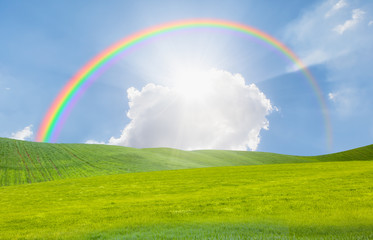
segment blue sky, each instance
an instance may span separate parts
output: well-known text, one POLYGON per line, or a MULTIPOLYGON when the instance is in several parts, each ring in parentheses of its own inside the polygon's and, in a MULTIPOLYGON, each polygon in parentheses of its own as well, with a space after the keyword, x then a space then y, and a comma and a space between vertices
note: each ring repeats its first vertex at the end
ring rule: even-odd
POLYGON ((75 107, 65 124, 57 142, 83 143, 87 141, 126 145, 137 147, 168 146, 186 149, 211 148, 256 150, 292 154, 312 155, 339 151, 370 144, 373 138, 373 99, 371 95, 373 88, 373 71, 371 65, 373 59, 373 2, 357 0, 289 1, 75 1, 31 1, 1 1, 0 6, 0 53, 0 136, 32 140, 46 111, 60 90, 79 68, 101 51, 124 37, 151 26, 177 20, 196 18, 214 18, 239 22, 259 29, 277 38, 294 51, 309 68, 320 86, 330 112, 333 135, 333 147, 328 149, 322 113, 314 92, 304 76, 289 60, 269 47, 244 37, 229 33, 209 31, 186 32, 165 37, 142 46, 128 54, 99 78, 88 90, 75 107), (193 68, 209 74, 203 76, 208 80, 202 84, 201 76, 189 75, 193 68), (171 99, 179 99, 161 113, 156 109, 164 109, 163 104, 171 99), (208 91, 195 92, 212 81, 216 82, 208 91), (189 92, 179 93, 176 83, 181 83, 182 89, 192 88, 189 92), (186 93, 189 97, 187 102, 182 98, 186 93))

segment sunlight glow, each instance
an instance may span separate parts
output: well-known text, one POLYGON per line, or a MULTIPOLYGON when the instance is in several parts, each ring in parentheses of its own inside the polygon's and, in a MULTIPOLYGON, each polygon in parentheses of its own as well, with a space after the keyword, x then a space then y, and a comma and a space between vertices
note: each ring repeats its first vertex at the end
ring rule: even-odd
POLYGON ((203 71, 196 68, 188 68, 183 71, 180 71, 175 79, 175 89, 178 93, 182 97, 190 101, 196 102, 204 100, 211 94, 213 81, 207 71, 203 71))

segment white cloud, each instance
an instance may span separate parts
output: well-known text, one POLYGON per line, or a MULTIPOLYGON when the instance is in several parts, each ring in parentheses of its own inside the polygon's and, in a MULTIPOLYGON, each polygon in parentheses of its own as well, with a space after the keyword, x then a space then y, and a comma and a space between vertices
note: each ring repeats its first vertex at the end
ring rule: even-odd
POLYGON ((339 89, 335 91, 328 94, 329 98, 333 103, 334 108, 337 112, 339 114, 345 116, 352 114, 354 114, 359 104, 358 97, 358 90, 350 88, 344 88, 340 87, 339 89))
POLYGON ((351 29, 357 25, 363 18, 365 14, 365 12, 360 9, 355 9, 352 11, 352 15, 351 19, 347 20, 342 24, 336 26, 333 30, 340 34, 343 34, 346 30, 351 29))
MULTIPOLYGON (((365 17, 369 18, 373 15, 367 6, 363 8, 356 3, 345 4, 336 4, 339 6, 344 5, 338 9, 338 14, 330 15, 327 19, 325 16, 335 4, 336 1, 328 0, 311 8, 300 17, 288 25, 285 32, 285 41, 296 54, 302 59, 303 63, 307 66, 324 63, 342 57, 346 56, 354 52, 358 49, 369 48, 373 39, 371 31, 366 24, 362 24, 365 17), (352 30, 354 30, 353 34, 346 34, 352 30)), ((298 66, 292 66, 289 71, 299 70, 298 66)))
POLYGON ((336 95, 335 93, 329 93, 328 96, 330 100, 335 101, 336 95))
POLYGON ((169 87, 152 84, 148 84, 140 90, 133 88, 128 89, 129 109, 127 116, 132 120, 123 130, 119 138, 111 138, 108 144, 122 145, 132 147, 170 147, 189 150, 194 149, 215 149, 256 150, 260 140, 260 129, 268 129, 269 123, 266 117, 274 108, 269 100, 254 84, 246 85, 243 77, 238 74, 234 75, 226 71, 213 69, 207 72, 200 78, 188 79, 173 87, 169 87))
POLYGON ((369 26, 373 25, 373 20, 372 20, 368 23, 368 27, 369 26))
POLYGON ((331 16, 337 12, 337 11, 346 6, 347 6, 347 2, 343 0, 338 1, 334 6, 333 4, 333 7, 325 14, 325 18, 327 18, 331 16))
POLYGON ((32 129, 31 131, 32 125, 30 125, 21 130, 15 133, 13 133, 11 134, 11 138, 19 140, 30 140, 33 134, 33 133, 32 129))
POLYGON ((92 140, 88 140, 84 143, 87 144, 105 144, 105 142, 101 141, 92 140))
MULTIPOLYGON (((314 64, 327 61, 329 59, 329 55, 325 51, 317 49, 316 50, 310 51, 306 53, 302 59, 302 62, 306 65, 304 66, 309 66, 314 64)), ((293 65, 289 67, 288 67, 287 71, 292 72, 299 70, 299 66, 297 65, 293 65)))

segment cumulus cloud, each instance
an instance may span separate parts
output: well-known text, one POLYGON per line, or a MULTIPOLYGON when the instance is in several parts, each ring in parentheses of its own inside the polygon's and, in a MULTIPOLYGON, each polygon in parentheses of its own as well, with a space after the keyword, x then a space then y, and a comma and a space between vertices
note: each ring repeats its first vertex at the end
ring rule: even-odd
POLYGON ((333 4, 333 7, 325 14, 325 18, 327 18, 331 16, 337 12, 337 11, 346 6, 347 6, 347 2, 343 0, 338 1, 334 6, 333 4))
POLYGON ((30 140, 33 134, 33 133, 32 129, 31 131, 32 125, 30 125, 21 130, 15 133, 13 133, 11 134, 11 138, 19 140, 30 140))
POLYGON ((351 19, 347 20, 342 24, 336 26, 333 30, 340 34, 343 34, 346 30, 351 29, 359 23, 363 18, 365 14, 365 12, 360 9, 355 9, 352 11, 352 15, 351 19))
POLYGON ((268 98, 253 84, 246 85, 243 77, 239 74, 234 75, 226 71, 213 69, 205 73, 198 79, 187 79, 180 84, 170 87, 152 84, 148 84, 140 90, 133 88, 128 89, 129 109, 127 116, 132 121, 123 128, 120 138, 111 137, 109 144, 143 148, 148 147, 170 147, 188 150, 197 149, 213 149, 256 150, 260 141, 260 130, 268 129, 269 123, 266 117, 274 108, 268 98))
POLYGON ((87 144, 105 144, 105 142, 101 141, 92 140, 88 140, 84 143, 87 144))

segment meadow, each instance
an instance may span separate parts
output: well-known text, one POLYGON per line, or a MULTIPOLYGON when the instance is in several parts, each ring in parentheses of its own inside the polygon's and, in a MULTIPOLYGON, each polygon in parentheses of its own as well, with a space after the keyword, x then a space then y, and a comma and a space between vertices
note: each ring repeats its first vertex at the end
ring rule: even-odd
POLYGON ((139 173, 92 177, 4 187, 0 191, 0 239, 141 239, 206 239, 331 239, 371 239, 373 235, 373 216, 372 195, 373 166, 370 161, 352 161, 347 162, 292 164, 207 168, 139 173))
MULTIPOLYGON (((293 157, 302 161, 294 163, 270 164, 269 160, 265 164, 242 166, 208 167, 186 169, 114 174, 86 177, 72 177, 57 180, 0 187, 0 239, 373 239, 373 233, 373 160, 372 145, 366 147, 330 155, 310 157, 293 157)), ((222 157, 224 152, 216 151, 197 151, 197 154, 222 157)), ((168 149, 148 149, 144 152, 149 153, 175 151, 168 149)), ((242 153, 225 151, 231 157, 242 153)), ((27 142, 15 141, 15 143, 28 144, 27 142)))

